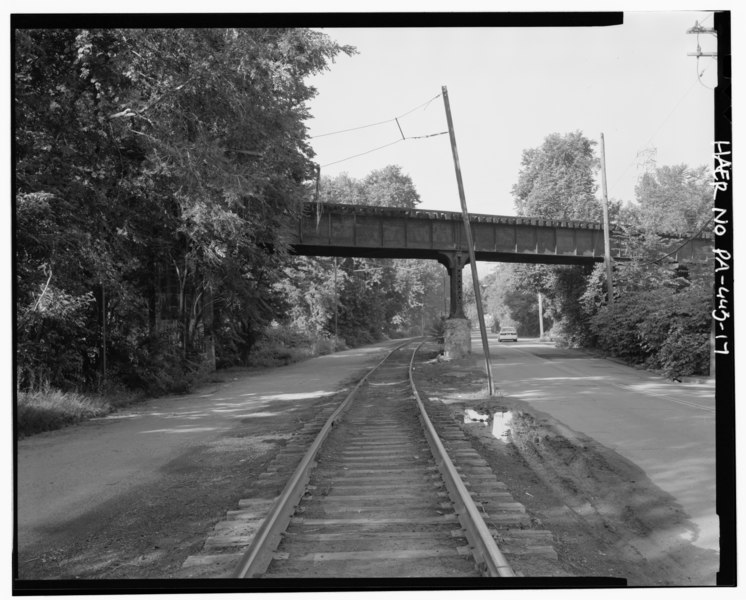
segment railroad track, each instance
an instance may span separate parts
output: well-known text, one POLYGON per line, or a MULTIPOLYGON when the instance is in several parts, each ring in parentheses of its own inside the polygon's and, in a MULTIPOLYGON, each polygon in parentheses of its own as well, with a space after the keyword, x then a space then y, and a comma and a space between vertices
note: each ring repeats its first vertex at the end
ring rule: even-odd
POLYGON ((257 530, 247 551, 243 554, 233 572, 232 577, 300 578, 305 577, 444 577, 514 576, 433 428, 413 384, 411 372, 416 347, 412 341, 394 350, 368 374, 329 418, 291 476, 285 488, 257 530))

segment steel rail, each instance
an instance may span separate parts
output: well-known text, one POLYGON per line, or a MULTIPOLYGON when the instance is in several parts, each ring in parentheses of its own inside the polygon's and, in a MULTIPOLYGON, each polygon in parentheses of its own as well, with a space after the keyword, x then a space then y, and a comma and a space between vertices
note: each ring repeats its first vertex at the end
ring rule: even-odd
POLYGON ((316 455, 338 418, 347 408, 359 389, 376 370, 396 351, 412 343, 412 338, 408 341, 395 347, 361 379, 325 423, 272 507, 256 533, 247 551, 241 558, 233 573, 232 578, 248 578, 264 572, 272 559, 272 554, 280 542, 281 534, 286 530, 297 505, 303 496, 316 455))
POLYGON ((472 548, 476 562, 485 570, 487 575, 493 577, 516 577, 515 573, 496 544, 476 505, 453 464, 426 412, 422 401, 414 383, 414 360, 417 352, 424 342, 422 342, 414 349, 409 367, 409 377, 412 390, 420 411, 420 417, 432 452, 448 491, 460 523, 472 548))

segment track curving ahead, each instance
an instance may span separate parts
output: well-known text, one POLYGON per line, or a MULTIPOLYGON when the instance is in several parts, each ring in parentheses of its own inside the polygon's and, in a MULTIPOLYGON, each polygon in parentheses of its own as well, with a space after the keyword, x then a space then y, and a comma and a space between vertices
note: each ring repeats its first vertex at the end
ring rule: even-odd
POLYGON ((312 444, 235 569, 234 578, 257 577, 299 578, 308 577, 447 577, 514 576, 432 427, 413 383, 412 372, 416 341, 408 341, 393 350, 359 382, 338 409, 332 414, 312 444))

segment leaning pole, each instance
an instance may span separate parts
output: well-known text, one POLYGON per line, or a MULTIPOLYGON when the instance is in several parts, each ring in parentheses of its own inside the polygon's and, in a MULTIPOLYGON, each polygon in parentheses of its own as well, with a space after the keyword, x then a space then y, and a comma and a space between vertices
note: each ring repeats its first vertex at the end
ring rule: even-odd
POLYGON ((450 139, 455 167, 458 188, 467 242, 477 309, 488 381, 489 395, 494 396, 494 385, 491 370, 489 348, 483 310, 476 262, 468 212, 459 161, 456 142, 449 101, 447 87, 442 85, 442 92, 447 120, 450 139))

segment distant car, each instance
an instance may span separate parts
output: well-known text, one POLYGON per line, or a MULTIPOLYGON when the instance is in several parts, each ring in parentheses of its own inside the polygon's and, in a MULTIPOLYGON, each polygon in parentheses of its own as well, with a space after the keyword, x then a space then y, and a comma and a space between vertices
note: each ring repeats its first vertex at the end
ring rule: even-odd
POLYGON ((511 341, 517 342, 518 340, 517 336, 517 332, 515 328, 505 327, 499 331, 498 336, 498 342, 507 341, 511 341))

